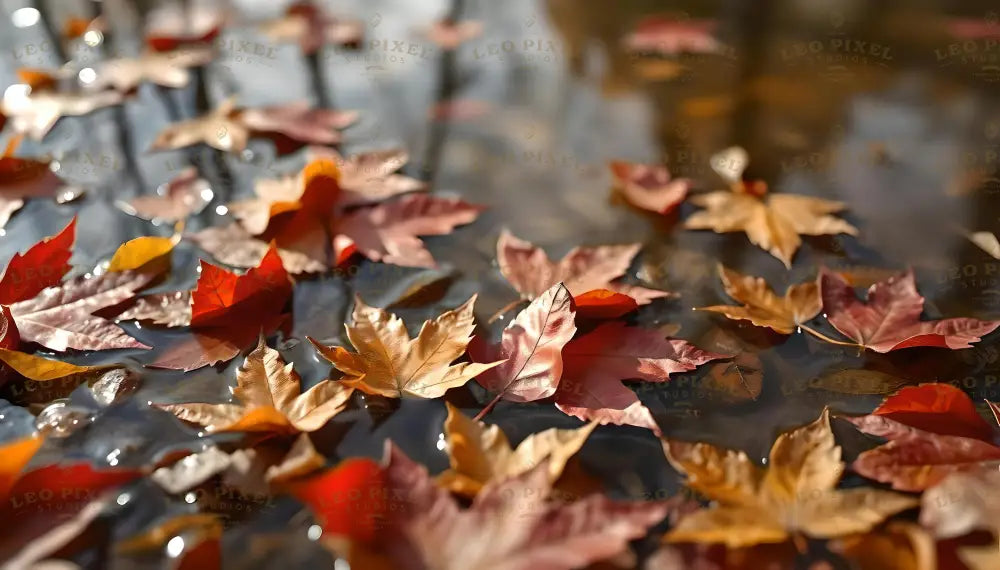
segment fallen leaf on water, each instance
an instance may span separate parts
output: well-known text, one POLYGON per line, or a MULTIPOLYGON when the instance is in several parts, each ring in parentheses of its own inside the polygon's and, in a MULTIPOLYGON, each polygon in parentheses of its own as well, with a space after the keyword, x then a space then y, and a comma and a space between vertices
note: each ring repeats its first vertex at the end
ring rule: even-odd
POLYGON ((323 526, 325 545, 347 556, 352 566, 376 570, 404 567, 423 568, 501 568, 508 570, 582 567, 626 552, 630 540, 643 536, 649 528, 662 520, 673 506, 668 502, 615 502, 597 494, 569 504, 551 501, 548 468, 544 463, 516 477, 484 486, 468 509, 464 509, 444 490, 434 485, 425 468, 415 463, 388 442, 385 463, 381 468, 368 460, 350 460, 328 474, 298 487, 293 494, 312 508, 323 526), (324 498, 336 493, 353 493, 376 498, 339 505, 324 498))
POLYGON ((12 90, 8 88, 0 102, 0 109, 9 119, 14 129, 36 140, 42 140, 60 118, 67 116, 83 116, 102 108, 119 104, 123 101, 123 95, 113 91, 79 92, 65 92, 56 90, 56 78, 44 72, 33 72, 29 70, 19 70, 22 88, 12 90), (31 75, 44 75, 40 78, 31 75))
POLYGON ((871 286, 868 291, 867 302, 860 301, 846 280, 834 273, 821 268, 820 285, 824 313, 831 324, 840 332, 861 346, 880 353, 918 346, 929 346, 956 349, 968 348, 1000 325, 1000 321, 982 321, 971 318, 955 318, 932 321, 920 321, 925 299, 917 291, 912 269, 871 286))
POLYGON ((280 155, 307 144, 329 145, 340 143, 339 130, 356 121, 357 113, 310 108, 308 103, 299 102, 256 108, 239 108, 234 98, 229 98, 203 116, 170 124, 159 132, 149 150, 158 151, 178 149, 197 144, 204 144, 226 152, 243 152, 250 137, 262 136, 272 138, 280 155))
POLYGON ((741 403, 750 400, 755 401, 760 396, 763 386, 763 366, 758 356, 751 352, 741 352, 729 362, 723 362, 709 365, 707 373, 701 380, 700 387, 727 404, 741 403))
MULTIPOLYGON (((340 200, 340 204, 351 205, 380 201, 399 194, 427 189, 426 184, 419 180, 396 173, 410 160, 407 151, 396 149, 365 152, 344 157, 334 149, 323 146, 310 148, 308 153, 311 159, 329 159, 335 162, 339 170, 339 183, 344 192, 340 200)), ((258 184, 267 182, 262 180, 258 184)))
POLYGON ((261 33, 272 41, 287 43, 297 43, 304 54, 314 54, 324 45, 347 45, 359 43, 364 35, 364 23, 357 20, 339 17, 329 13, 321 7, 309 2, 296 2, 289 7, 283 16, 264 23, 260 26, 261 33))
POLYGON ((649 52, 667 55, 674 55, 682 53, 716 53, 722 47, 712 34, 718 24, 714 20, 696 19, 681 19, 664 16, 648 16, 639 22, 625 40, 626 47, 630 50, 638 52, 649 52))
POLYGON ((881 395, 893 393, 909 383, 908 380, 881 371, 864 369, 842 369, 826 373, 809 381, 809 386, 837 393, 864 395, 881 395))
POLYGON ((208 182, 200 177, 195 167, 189 167, 184 169, 168 182, 157 189, 157 196, 139 196, 127 202, 117 203, 120 208, 131 215, 135 215, 144 219, 172 223, 183 220, 192 214, 198 213, 211 201, 212 191, 208 182))
POLYGON ((556 284, 562 282, 574 297, 596 290, 606 290, 629 296, 639 305, 649 304, 653 299, 675 296, 671 293, 635 286, 615 281, 625 273, 641 247, 638 243, 632 244, 574 248, 557 263, 550 261, 543 250, 526 241, 521 240, 504 230, 499 237, 497 245, 497 260, 501 272, 511 286, 526 300, 534 299, 556 284))
POLYGON ((325 379, 305 392, 301 392, 301 381, 291 364, 286 364, 277 351, 267 346, 262 337, 257 348, 249 354, 237 373, 237 386, 232 392, 238 403, 211 404, 201 403, 164 404, 156 406, 175 415, 180 419, 204 426, 209 432, 230 431, 269 432, 284 434, 315 431, 345 408, 353 389, 340 382, 325 379))
MULTIPOLYGON (((17 569, 26 568, 33 570, 68 570, 57 566, 49 566, 55 561, 72 554, 72 551, 67 551, 74 543, 85 544, 86 540, 84 533, 104 512, 107 505, 107 496, 91 502, 67 520, 55 524, 43 534, 32 539, 18 550, 17 554, 5 560, 5 568, 17 569)), ((71 566, 74 570, 81 567, 71 566)))
POLYGON ((171 264, 170 257, 174 247, 179 241, 179 235, 172 238, 151 236, 143 236, 131 240, 121 245, 110 260, 107 272, 114 272, 134 271, 152 275, 160 275, 169 271, 171 264))
POLYGON ((871 488, 836 489, 844 468, 829 422, 829 413, 825 410, 815 422, 780 435, 771 448, 767 470, 763 473, 745 453, 717 448, 708 444, 663 440, 664 450, 672 466, 687 477, 687 486, 719 504, 686 516, 664 537, 669 542, 725 543, 729 547, 741 547, 764 543, 778 543, 803 535, 814 538, 833 538, 869 531, 889 516, 916 506, 919 501, 909 496, 871 488))
POLYGON ((0 360, 22 376, 31 380, 44 382, 68 377, 73 375, 90 373, 107 369, 114 366, 81 366, 61 361, 48 359, 14 350, 0 348, 0 360))
POLYGON ((147 46, 156 51, 169 52, 187 46, 198 46, 212 42, 221 32, 229 17, 229 13, 219 8, 222 6, 212 3, 206 4, 182 5, 162 4, 153 6, 144 17, 144 35, 147 46))
POLYGON ((838 540, 831 548, 857 564, 858 570, 936 570, 938 566, 934 540, 919 526, 909 522, 893 521, 884 528, 873 532, 846 537, 838 540))
POLYGON ((731 306, 721 305, 698 308, 702 310, 721 313, 730 319, 747 320, 758 326, 768 327, 782 334, 792 334, 804 323, 817 315, 822 307, 818 283, 814 281, 789 286, 784 297, 778 297, 763 278, 745 275, 725 267, 720 264, 717 269, 727 294, 744 306, 731 306))
POLYGON ((612 161, 609 165, 616 186, 628 202, 639 208, 666 215, 681 204, 687 195, 690 184, 689 180, 672 178, 667 168, 661 165, 650 165, 620 161, 612 161))
POLYGON ((267 250, 257 266, 240 275, 202 261, 197 285, 190 295, 190 319, 181 307, 184 297, 182 292, 156 295, 141 299, 138 305, 120 315, 118 319, 146 319, 170 326, 188 324, 192 330, 192 336, 168 346, 156 361, 148 366, 163 368, 190 370, 230 360, 261 334, 269 334, 281 326, 286 319, 284 309, 292 293, 292 284, 274 247, 267 250))
POLYGON ((119 541, 114 546, 117 555, 130 555, 157 554, 167 551, 170 558, 176 560, 171 568, 175 570, 214 570, 222 567, 222 553, 220 543, 224 529, 222 521, 216 515, 208 513, 195 513, 178 515, 159 522, 137 534, 119 541), (179 536, 181 540, 181 551, 170 551, 167 546, 179 536))
POLYGON ((635 299, 625 294, 605 289, 595 289, 579 295, 573 298, 578 317, 588 319, 613 319, 629 313, 637 309, 639 305, 635 299))
MULTIPOLYGON (((245 268, 255 266, 272 245, 248 233, 239 223, 232 223, 225 226, 212 226, 186 237, 210 254, 217 260, 231 266, 245 268)), ((308 254, 297 250, 278 247, 277 252, 284 266, 289 273, 295 274, 324 272, 329 268, 324 254, 323 259, 315 259, 308 254)))
POLYGON ((162 293, 149 295, 139 298, 134 306, 118 315, 118 320, 131 320, 146 321, 169 327, 189 326, 191 321, 191 299, 189 291, 179 291, 171 293, 162 293))
POLYGON ((996 492, 997 486, 1000 482, 1000 472, 997 468, 997 462, 982 464, 966 471, 951 474, 923 493, 920 523, 937 537, 946 539, 965 535, 976 530, 987 530, 995 534, 1000 532, 1000 504, 996 492))
POLYGON ((473 497, 487 484, 501 482, 506 479, 519 476, 545 461, 548 468, 549 483, 553 485, 561 475, 567 463, 579 450, 595 427, 596 422, 577 429, 561 429, 551 428, 527 437, 516 448, 512 448, 505 434, 495 425, 490 426, 465 416, 450 403, 446 403, 448 410, 448 415, 444 425, 450 468, 437 477, 437 482, 454 493, 473 497))
POLYGON ((43 290, 33 297, 10 305, 10 310, 22 341, 33 342, 55 351, 78 350, 101 350, 131 348, 146 349, 150 348, 130 336, 111 322, 93 314, 105 308, 114 306, 135 296, 136 292, 149 283, 151 276, 130 271, 87 277, 80 277, 43 290))
POLYGON ((190 80, 188 68, 205 65, 213 59, 213 50, 207 46, 197 46, 167 51, 148 51, 134 58, 121 57, 105 61, 96 66, 96 77, 86 88, 98 90, 110 87, 120 92, 127 93, 136 89, 141 83, 148 82, 168 88, 180 88, 186 86, 190 80))
POLYGON ((46 288, 60 284, 63 276, 72 268, 68 262, 72 254, 72 249, 75 238, 76 218, 75 216, 59 234, 46 238, 35 244, 23 254, 15 253, 8 264, 0 280, 0 304, 6 305, 32 298, 46 288))
POLYGON ((870 415, 846 419, 863 432, 888 439, 887 443, 860 454, 852 465, 853 470, 866 477, 891 485, 896 489, 906 491, 920 491, 933 486, 951 473, 974 469, 984 461, 1000 461, 1000 448, 992 444, 993 428, 980 417, 971 400, 959 389, 947 384, 924 384, 919 386, 907 387, 889 397, 870 415))
POLYGON ((26 466, 44 442, 44 438, 34 434, 0 445, 0 484, 0 499, 5 504, 12 489, 26 466))
POLYGON ((726 356, 702 350, 680 339, 666 339, 659 331, 635 327, 627 327, 623 322, 609 322, 599 326, 591 332, 569 342, 562 351, 564 365, 562 379, 554 396, 557 407, 563 412, 586 421, 595 420, 602 424, 634 425, 648 428, 659 434, 659 429, 650 412, 640 401, 633 390, 622 384, 622 380, 639 379, 648 382, 667 382, 672 373, 694 370, 700 364, 726 356))
POLYGON ((345 325, 348 338, 358 352, 352 353, 340 346, 328 347, 308 337, 320 354, 345 375, 343 383, 367 393, 392 398, 401 398, 405 395, 421 398, 436 398, 442 396, 448 389, 461 386, 478 375, 500 364, 500 362, 450 364, 464 354, 474 327, 474 296, 461 306, 424 323, 416 338, 410 339, 402 319, 381 309, 368 306, 356 296, 351 325, 345 325))
POLYGON ((690 198, 690 202, 706 209, 690 216, 685 222, 685 227, 691 229, 709 229, 718 233, 733 232, 745 232, 752 243, 767 251, 790 268, 793 256, 801 244, 800 235, 833 235, 843 233, 857 236, 857 229, 848 223, 831 215, 846 208, 844 203, 807 196, 783 194, 767 195, 766 186, 758 184, 749 186, 740 181, 745 164, 735 165, 729 160, 719 158, 722 154, 713 158, 713 168, 732 184, 730 189, 696 195, 690 198))
POLYGON ((52 170, 51 161, 17 157, 13 155, 21 140, 21 135, 12 138, 0 159, 0 228, 4 227, 11 216, 23 206, 25 199, 35 197, 52 197, 67 184, 52 170))
POLYGON ((551 396, 557 390, 563 370, 562 350, 576 332, 571 297, 568 291, 560 282, 537 298, 524 310, 517 315, 503 331, 500 344, 489 344, 481 337, 477 336, 469 343, 469 356, 472 361, 482 363, 502 361, 499 365, 478 375, 475 381, 495 395, 494 403, 502 399, 515 402, 530 402, 551 396))

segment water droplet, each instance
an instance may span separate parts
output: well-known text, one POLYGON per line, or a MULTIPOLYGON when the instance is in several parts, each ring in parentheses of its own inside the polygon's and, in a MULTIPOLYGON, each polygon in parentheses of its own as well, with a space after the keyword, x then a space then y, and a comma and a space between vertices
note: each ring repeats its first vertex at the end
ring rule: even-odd
POLYGON ((768 461, 769 460, 765 457, 761 459, 761 461, 762 465, 766 465, 768 461))
POLYGON ((66 401, 55 401, 41 411, 36 418, 35 423, 36 428, 44 435, 59 438, 67 437, 79 429, 89 424, 92 420, 90 413, 86 410, 69 406, 66 401))
POLYGON ((351 567, 348 561, 343 559, 337 559, 334 564, 334 570, 350 570, 351 567))
POLYGON ((322 535, 322 528, 318 525, 313 524, 309 527, 307 531, 307 536, 309 540, 314 541, 318 540, 322 535))
POLYGON ((219 215, 226 215, 228 212, 228 208, 224 205, 220 205, 216 207, 215 212, 219 215))
POLYGON ((78 73, 78 78, 81 83, 85 85, 92 83, 96 80, 97 76, 96 72, 93 68, 88 67, 81 69, 78 73))
POLYGON ((201 199, 207 202, 212 200, 214 196, 213 190, 207 188, 200 191, 200 195, 201 199))
POLYGON ((91 389, 94 399, 103 406, 107 406, 139 388, 140 382, 139 376, 127 369, 114 369, 103 374, 100 379, 91 386, 91 389))
POLYGON ((103 43, 104 38, 103 34, 99 31, 95 30, 89 30, 83 35, 83 40, 86 45, 90 47, 95 47, 103 43))
POLYGON ((184 496, 184 501, 189 504, 191 504, 195 503, 197 499, 197 495, 193 492, 189 492, 184 496))
POLYGON ((118 458, 123 451, 120 449, 115 449, 108 454, 106 458, 110 466, 114 467, 120 463, 118 458))
POLYGON ((123 493, 118 496, 116 501, 119 506, 123 506, 130 501, 131 497, 129 493, 123 493))
POLYGON ((436 441, 436 446, 439 451, 443 451, 447 447, 447 443, 445 437, 443 433, 439 433, 437 443, 436 441))
POLYGON ((41 16, 39 10, 31 7, 25 7, 14 11, 11 16, 11 23, 17 28, 25 28, 33 26, 39 22, 41 16))
POLYGON ((167 556, 171 558, 177 558, 184 550, 185 545, 183 537, 175 536, 167 543, 166 550, 167 556))

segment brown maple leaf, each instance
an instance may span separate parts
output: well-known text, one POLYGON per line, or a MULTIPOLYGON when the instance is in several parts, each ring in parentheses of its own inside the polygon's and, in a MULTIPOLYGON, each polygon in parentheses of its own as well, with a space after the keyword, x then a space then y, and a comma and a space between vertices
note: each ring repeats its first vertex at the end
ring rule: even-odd
POLYGON ((979 415, 969 397, 958 388, 945 384, 925 384, 904 388, 884 401, 871 415, 847 418, 860 430, 868 434, 889 439, 888 443, 860 454, 852 465, 853 470, 866 477, 891 485, 895 489, 905 491, 920 491, 932 487, 951 473, 975 469, 985 462, 1000 462, 1000 448, 992 444, 994 430, 979 415))
POLYGON ((597 424, 593 423, 577 429, 560 429, 552 428, 529 436, 513 449, 505 435, 497 425, 488 426, 464 415, 450 403, 446 403, 449 412, 443 428, 451 467, 437 477, 437 482, 453 492, 467 496, 475 496, 486 484, 495 483, 523 474, 543 462, 547 463, 550 483, 554 483, 561 475, 568 461, 577 453, 597 424))
POLYGON ((967 348, 1000 326, 1000 321, 983 321, 972 318, 954 318, 931 321, 920 321, 925 298, 917 292, 914 276, 911 270, 873 285, 868 289, 867 302, 860 301, 847 281, 838 275, 823 269, 820 274, 820 285, 824 313, 831 324, 840 332, 862 347, 881 353, 910 347, 927 346, 947 348, 952 350, 967 348))
POLYGON ((827 410, 815 422, 780 435, 772 447, 765 473, 743 452, 721 449, 708 444, 663 440, 664 451, 674 468, 686 475, 688 487, 715 501, 717 505, 686 516, 664 537, 669 542, 725 543, 730 549, 764 543, 779 543, 801 535, 817 538, 834 538, 868 531, 888 517, 917 505, 918 500, 905 495, 869 488, 836 489, 844 468, 829 422, 827 410))
POLYGON ((552 490, 545 462, 516 477, 484 486, 468 509, 461 508, 448 492, 434 484, 424 468, 408 458, 388 441, 385 466, 380 468, 367 460, 350 460, 326 474, 293 487, 293 494, 312 508, 323 526, 326 545, 349 559, 352 566, 368 569, 412 568, 416 570, 471 568, 503 570, 526 570, 538 568, 579 568, 627 552, 629 541, 647 534, 648 529, 664 518, 673 506, 670 502, 615 502, 597 493, 568 504, 551 500, 552 490), (337 493, 363 497, 346 508, 325 498, 337 493))
POLYGON ((690 216, 685 222, 685 227, 691 229, 710 229, 718 233, 733 232, 745 232, 749 240, 783 262, 787 269, 791 267, 792 259, 801 244, 800 235, 831 235, 840 234, 857 235, 857 228, 831 214, 844 210, 846 204, 814 197, 784 194, 768 195, 766 186, 762 183, 747 184, 742 181, 742 174, 746 166, 745 152, 735 147, 713 157, 713 168, 730 183, 731 189, 695 195, 689 202, 706 209, 690 216), (728 157, 735 152, 737 157, 728 157))
POLYGON ((469 354, 471 361, 484 363, 502 360, 501 364, 479 375, 475 380, 482 386, 497 396, 476 418, 481 417, 501 399, 517 402, 530 402, 551 396, 557 390, 563 369, 561 350, 571 340, 577 329, 570 293, 560 282, 537 298, 524 310, 519 313, 503 331, 500 343, 488 346, 481 336, 474 337, 469 346, 469 354))
POLYGON ((731 306, 723 305, 703 307, 698 309, 721 313, 731 319, 751 321, 754 325, 768 327, 782 334, 791 334, 819 313, 822 307, 818 282, 814 281, 789 286, 784 297, 778 297, 763 278, 744 275, 719 264, 718 269, 719 275, 727 294, 744 306, 731 306))
POLYGON ((325 45, 348 45, 360 42, 364 34, 364 23, 357 20, 338 17, 328 13, 320 7, 308 1, 293 3, 282 17, 266 22, 260 26, 261 32, 272 41, 281 42, 298 43, 304 54, 313 54, 325 45))
POLYGON ((654 299, 674 296, 672 293, 630 285, 615 281, 625 273, 642 246, 638 243, 619 245, 574 248, 557 263, 550 261, 543 250, 526 241, 520 240, 504 229, 499 238, 497 245, 497 260, 501 272, 511 286, 521 294, 522 299, 530 301, 561 281, 575 298, 595 290, 605 289, 632 297, 639 305, 647 304, 654 299))
POLYGON ((352 353, 341 347, 328 347, 308 337, 323 357, 345 374, 343 383, 366 393, 393 398, 401 398, 405 395, 421 398, 438 398, 449 389, 463 385, 471 379, 501 362, 451 364, 464 354, 475 325, 473 309, 476 297, 474 296, 461 306, 424 323, 416 338, 410 339, 402 319, 381 309, 368 306, 356 296, 351 325, 345 325, 348 338, 358 352, 352 353))
POLYGON ((301 381, 291 364, 286 364, 277 351, 267 346, 262 337, 256 349, 249 354, 237 373, 237 386, 232 393, 239 403, 208 404, 203 403, 164 404, 156 406, 174 414, 182 420, 201 425, 208 431, 245 431, 290 434, 315 431, 344 409, 353 389, 343 383, 325 380, 305 392, 301 392, 301 381))
POLYGON ((623 322, 609 322, 601 325, 589 333, 571 341, 563 348, 563 375, 555 395, 556 406, 563 412, 587 421, 596 420, 603 424, 634 425, 648 428, 659 434, 659 429, 650 412, 631 389, 621 383, 626 379, 639 379, 649 382, 667 382, 671 374, 689 371, 706 362, 727 356, 702 350, 682 340, 665 338, 659 331, 637 327, 627 327, 623 322))
POLYGON ((627 201, 638 208, 666 215, 681 204, 687 195, 690 184, 689 180, 672 178, 667 168, 661 165, 650 165, 621 161, 612 161, 609 165, 616 186, 627 201))
POLYGON ((88 89, 100 90, 110 87, 120 92, 127 93, 131 92, 144 82, 148 82, 165 87, 178 88, 186 86, 190 80, 188 68, 205 65, 213 59, 213 50, 206 46, 194 46, 164 52, 148 51, 134 58, 117 58, 104 61, 97 66, 95 79, 88 85, 88 89))
POLYGON ((200 177, 195 167, 189 167, 184 169, 169 181, 157 188, 157 196, 140 196, 125 202, 117 202, 118 207, 127 213, 152 221, 170 223, 186 219, 189 215, 199 213, 212 199, 213 193, 208 182, 200 177))
POLYGON ((82 116, 101 108, 119 104, 123 101, 122 95, 113 91, 62 91, 57 88, 60 72, 54 72, 34 70, 18 70, 23 82, 7 89, 0 103, 0 109, 9 119, 14 129, 36 140, 42 140, 59 119, 64 116, 82 116))
POLYGON ((228 152, 240 152, 244 150, 249 139, 256 136, 266 136, 275 140, 279 153, 283 154, 303 144, 337 144, 340 140, 338 129, 344 128, 356 120, 357 113, 319 109, 311 109, 308 103, 301 102, 257 108, 241 108, 237 106, 235 98, 231 97, 220 103, 215 109, 200 117, 171 124, 159 132, 149 149, 156 151, 178 149, 197 144, 206 144, 216 149, 228 152))

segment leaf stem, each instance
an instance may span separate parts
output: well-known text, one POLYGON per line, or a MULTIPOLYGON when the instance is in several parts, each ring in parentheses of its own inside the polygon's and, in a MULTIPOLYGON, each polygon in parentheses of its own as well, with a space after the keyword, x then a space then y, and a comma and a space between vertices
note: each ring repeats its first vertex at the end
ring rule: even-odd
POLYGON ((486 324, 491 324, 499 318, 505 313, 518 306, 525 300, 520 298, 509 303, 500 309, 489 318, 486 324))
POLYGON ((799 328, 826 342, 837 345, 855 347, 861 346, 855 343, 854 343, 837 340, 829 337, 803 324, 798 324, 799 328))
POLYGON ((475 421, 480 421, 487 414, 491 411, 502 398, 503 394, 500 393, 481 410, 473 419, 475 421))

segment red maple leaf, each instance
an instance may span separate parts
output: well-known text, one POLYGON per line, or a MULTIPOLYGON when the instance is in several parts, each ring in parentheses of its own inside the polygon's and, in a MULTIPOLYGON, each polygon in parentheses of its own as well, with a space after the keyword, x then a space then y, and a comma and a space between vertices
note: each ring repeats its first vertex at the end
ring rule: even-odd
POLYGON ((874 284, 868 289, 867 302, 860 301, 855 295, 852 286, 842 277, 824 269, 819 276, 824 311, 830 323, 840 332, 853 340, 860 346, 882 353, 905 348, 924 346, 957 349, 967 348, 1000 326, 1000 321, 983 321, 972 318, 954 318, 931 321, 919 321, 925 300, 917 291, 912 270, 874 284))
POLYGON ((880 482, 892 484, 893 488, 906 491, 920 491, 935 485, 951 473, 973 469, 986 461, 1000 461, 1000 448, 992 444, 994 429, 978 414, 973 403, 966 394, 956 387, 946 384, 925 384, 904 388, 888 398, 870 415, 847 419, 863 432, 888 439, 888 443, 860 454, 851 467, 857 472, 880 482))

